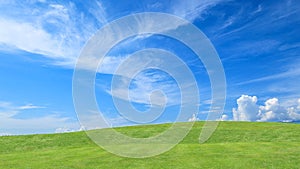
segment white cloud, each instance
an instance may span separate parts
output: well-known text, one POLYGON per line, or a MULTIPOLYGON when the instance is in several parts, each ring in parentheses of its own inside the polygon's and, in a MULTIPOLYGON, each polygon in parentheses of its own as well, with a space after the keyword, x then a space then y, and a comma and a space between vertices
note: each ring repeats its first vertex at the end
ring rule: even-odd
POLYGON ((106 20, 107 16, 105 15, 107 15, 105 11, 106 10, 103 5, 103 4, 98 1, 95 1, 94 8, 90 8, 89 11, 91 13, 95 16, 98 22, 102 24, 106 24, 107 22, 107 18, 106 20))
POLYGON ((19 110, 23 110, 32 109, 37 109, 46 108, 42 106, 38 106, 31 104, 26 104, 26 105, 18 107, 19 110))
MULTIPOLYGON (((115 74, 115 72, 120 64, 128 57, 126 56, 117 56, 119 57, 113 56, 108 56, 104 57, 102 61, 100 67, 99 65, 98 72, 100 73, 111 74, 115 74)), ((96 60, 91 60, 91 62, 94 62, 96 60)), ((94 63, 92 63, 90 63, 92 64, 94 63)))
POLYGON ((222 30, 230 26, 235 22, 236 18, 237 17, 231 17, 225 21, 224 24, 218 29, 222 30))
POLYGON ((290 106, 287 110, 289 111, 287 113, 290 118, 290 120, 291 120, 295 121, 300 120, 300 99, 298 99, 297 104, 297 106, 291 107, 290 106))
MULTIPOLYGON (((3 45, 8 46, 13 49, 17 49, 26 51, 32 53, 40 54, 46 57, 54 59, 53 64, 64 66, 73 67, 77 57, 86 40, 97 30, 95 20, 92 20, 97 16, 94 16, 87 18, 86 13, 79 12, 75 5, 71 2, 67 3, 51 3, 47 2, 43 5, 37 5, 39 2, 27 2, 21 5, 19 2, 10 1, 7 5, 15 12, 6 12, 5 14, 1 14, 0 19, 0 46, 3 45), (25 13, 29 15, 26 18, 23 14, 25 13)), ((4 51, 4 48, 0 49, 4 51)))
POLYGON ((0 101, 0 112, 3 112, 5 110, 11 111, 12 110, 18 111, 23 110, 31 109, 35 109, 46 108, 43 106, 39 106, 31 104, 31 103, 23 105, 24 106, 16 106, 9 102, 0 101))
POLYGON ((49 56, 56 57, 63 57, 63 53, 61 48, 59 46, 59 41, 53 38, 51 34, 40 28, 34 26, 29 23, 22 22, 18 22, 11 20, 0 18, 0 28, 1 26, 0 33, 0 43, 2 43, 10 46, 15 47, 28 52, 36 53, 49 56))
POLYGON ((145 71, 147 72, 142 72, 132 79, 122 76, 118 76, 117 84, 119 85, 114 85, 113 91, 107 90, 107 92, 113 96, 124 100, 128 100, 132 102, 145 104, 149 105, 151 104, 158 106, 164 106, 164 103, 168 102, 168 105, 172 105, 180 103, 180 96, 179 89, 174 81, 170 79, 167 75, 160 74, 160 73, 149 72, 145 71), (159 93, 154 91, 160 91, 165 94, 166 98, 159 93), (129 88, 125 85, 131 82, 131 84, 129 88))
POLYGON ((282 121, 283 120, 287 120, 289 118, 287 112, 287 111, 284 107, 280 106, 280 105, 277 98, 273 98, 266 101, 264 106, 260 106, 259 114, 260 118, 260 121, 274 121, 278 120, 282 121))
POLYGON ((239 83, 236 84, 238 85, 242 85, 255 83, 260 82, 271 80, 280 79, 282 79, 290 77, 296 77, 300 75, 300 69, 298 68, 294 68, 290 69, 284 72, 270 75, 268 76, 262 77, 255 79, 251 79, 253 80, 246 81, 239 83))
MULTIPOLYGON (((91 2, 90 7, 86 13, 79 11, 74 3, 49 3, 47 2, 43 5, 36 5, 35 2, 27 2, 22 5, 18 5, 19 3, 14 1, 6 2, 16 13, 10 13, 0 16, 0 43, 32 53, 42 54, 55 60, 52 64, 73 68, 76 62, 77 57, 80 53, 80 50, 88 39, 94 34, 101 25, 107 23, 107 15, 105 7, 100 1, 91 2), (27 13, 30 11, 29 17, 23 17, 23 13, 27 13), (92 17, 87 18, 91 13, 92 17), (98 22, 94 23, 96 19, 98 22)), ((182 3, 180 0, 175 6, 172 13, 192 20, 209 7, 219 2, 219 0, 207 0, 199 2, 192 1, 182 3)), ((147 21, 147 24, 139 25, 137 31, 144 30, 151 30, 151 28, 155 27, 162 32, 174 30, 183 23, 175 23, 171 24, 159 21, 151 22, 151 19, 143 18, 137 18, 137 20, 142 19, 147 21), (157 22, 162 24, 154 24, 157 22)), ((92 70, 98 61, 98 58, 88 58, 84 63, 85 69, 92 70)), ((122 30, 114 30, 113 34, 116 36, 123 34, 122 30)), ((104 66, 104 71, 107 72, 107 68, 104 66)), ((109 57, 106 59, 115 59, 109 57)))
MULTIPOLYGON (((28 118, 16 118, 15 116, 20 114, 24 112, 22 111, 28 110, 46 108, 42 106, 38 106, 31 104, 24 105, 22 106, 18 106, 12 103, 8 102, 0 102, 0 131, 4 133, 8 132, 9 133, 13 133, 10 131, 19 132, 25 131, 27 132, 22 134, 31 133, 35 133, 47 130, 53 130, 53 131, 57 128, 65 127, 72 128, 79 128, 77 123, 70 121, 70 119, 66 117, 61 117, 56 114, 49 114, 39 117, 35 117, 35 116, 28 118)), ((18 134, 20 133, 15 133, 18 134)))
POLYGON ((264 105, 258 105, 257 102, 257 97, 255 96, 242 95, 239 99, 237 99, 238 108, 233 108, 233 116, 234 120, 239 121, 299 121, 300 119, 300 98, 297 102, 292 105, 286 106, 281 105, 278 99, 276 98, 272 98, 265 101, 264 105))
MULTIPOLYGON (((167 101, 167 105, 175 105, 181 103, 181 94, 184 93, 186 97, 182 100, 182 104, 195 102, 194 95, 195 97, 195 91, 193 91, 195 83, 192 78, 187 78, 192 75, 187 72, 188 69, 186 65, 180 61, 172 58, 166 54, 157 53, 153 58, 149 51, 146 56, 145 53, 138 56, 133 56, 105 57, 98 71, 114 75, 115 84, 112 84, 112 88, 104 89, 110 94, 115 97, 137 103, 140 103, 150 105, 152 100, 152 104, 158 106, 164 106, 167 101), (164 92, 164 96, 160 94, 164 92), (153 92, 155 91, 162 91, 160 92, 153 92), (173 61, 170 63, 171 58, 173 61), (162 71, 157 71, 158 69, 162 71)), ((96 62, 89 62, 92 64, 96 62)))
POLYGON ((249 15, 254 15, 261 12, 263 9, 262 5, 260 3, 257 7, 257 9, 250 13, 252 14, 249 15))
POLYGON ((73 132, 84 131, 85 129, 82 125, 81 127, 76 129, 72 128, 64 127, 57 128, 55 131, 55 133, 66 133, 73 132))
POLYGON ((198 121, 200 119, 196 117, 198 116, 196 115, 198 114, 194 113, 191 118, 188 119, 189 123, 190 122, 198 121))
POLYGON ((225 114, 223 114, 219 120, 220 121, 228 121, 229 120, 229 116, 225 114))
POLYGON ((233 108, 233 116, 234 120, 239 121, 255 121, 257 118, 257 113, 259 109, 258 105, 256 104, 257 102, 257 97, 255 96, 242 95, 239 99, 237 99, 238 108, 237 109, 233 108))
POLYGON ((225 2, 222 0, 212 0, 190 1, 184 1, 180 0, 175 2, 176 4, 174 5, 172 13, 173 13, 178 16, 182 17, 192 22, 196 19, 199 18, 201 18, 203 14, 204 13, 210 8, 215 6, 216 5, 221 2, 225 2))

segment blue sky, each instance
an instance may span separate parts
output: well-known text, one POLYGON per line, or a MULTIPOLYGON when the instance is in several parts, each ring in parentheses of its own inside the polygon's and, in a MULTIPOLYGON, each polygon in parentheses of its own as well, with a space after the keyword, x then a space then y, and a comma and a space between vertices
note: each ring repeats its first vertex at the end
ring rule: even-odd
MULTIPOLYGON (((46 133, 80 130, 80 128, 74 108, 72 96, 72 81, 74 67, 80 52, 89 39, 93 35, 101 28, 112 21, 127 15, 144 12, 158 12, 172 14, 191 22, 205 34, 214 46, 222 62, 226 76, 227 87, 226 102, 224 113, 220 120, 273 121, 300 121, 300 115, 300 40, 300 2, 296 0, 256 1, 214 0, 184 1, 180 0, 168 1, 141 0, 136 2, 111 0, 99 1, 54 1, 36 0, 14 1, 5 0, 0 2, 0 131, 0 135, 9 134, 46 133)), ((122 62, 131 54, 139 50, 150 48, 159 48, 172 52, 178 56, 189 66, 197 81, 200 95, 199 110, 189 120, 205 120, 211 103, 211 93, 209 77, 202 62, 187 46, 172 38, 160 35, 140 35, 125 40, 111 49, 98 71, 95 81, 95 91, 100 111, 112 126, 132 125, 137 123, 130 122, 119 115, 114 105, 112 97, 127 101, 127 96, 123 94, 125 89, 120 81, 117 92, 111 92, 111 82, 114 70, 122 62)), ((133 106, 137 109, 143 111, 149 108, 149 94, 155 89, 163 90, 168 100, 167 106, 163 115, 151 123, 173 122, 176 117, 179 107, 180 98, 179 87, 171 76, 160 70, 146 70, 139 73, 130 83, 129 92, 133 106)), ((157 95, 155 104, 159 106, 163 101, 157 95)), ((119 80, 126 79, 126 75, 118 74, 119 80)))

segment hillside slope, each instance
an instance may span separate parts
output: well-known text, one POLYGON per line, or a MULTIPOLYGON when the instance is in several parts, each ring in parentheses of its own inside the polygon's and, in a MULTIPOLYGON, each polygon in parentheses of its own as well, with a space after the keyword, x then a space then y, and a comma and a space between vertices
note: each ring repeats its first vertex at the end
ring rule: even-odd
MULTIPOLYGON (((0 137, 0 168, 65 168, 92 168, 173 168, 244 168, 300 168, 300 124, 274 123, 230 122, 221 122, 218 128, 211 138, 204 144, 198 144, 198 139, 203 122, 197 122, 189 134, 183 141, 170 151, 155 157, 143 159, 135 159, 119 157, 109 153, 100 148, 89 139, 84 132, 56 134, 17 136, 6 136, 0 137)), ((139 126, 118 128, 117 130, 128 135, 135 137, 147 137, 159 133, 167 128, 171 124, 160 124, 162 125, 139 126)))

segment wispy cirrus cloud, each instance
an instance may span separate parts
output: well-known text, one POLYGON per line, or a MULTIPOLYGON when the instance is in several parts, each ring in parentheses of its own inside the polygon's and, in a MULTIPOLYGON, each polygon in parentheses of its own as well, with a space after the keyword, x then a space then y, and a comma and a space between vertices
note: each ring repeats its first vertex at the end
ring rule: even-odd
MULTIPOLYGON (((0 36, 1 34, 0 44, 13 48, 36 54, 40 54, 46 57, 53 59, 53 63, 59 65, 71 66, 75 61, 86 41, 104 22, 99 21, 104 19, 100 17, 100 13, 91 13, 93 9, 95 12, 101 2, 96 1, 94 3, 99 4, 90 8, 91 12, 85 12, 85 13, 78 11, 78 4, 70 2, 41 2, 37 1, 31 2, 23 2, 21 3, 13 1, 9 1, 6 5, 10 6, 10 10, 4 9, 5 6, 0 7, 3 12, 0 12, 0 36), (23 15, 23 13, 27 13, 29 15, 23 15), (96 20, 99 22, 94 22, 96 20)), ((6 48, 2 48, 3 51, 6 48)))
POLYGON ((75 129, 79 128, 79 124, 77 122, 73 122, 70 118, 58 116, 57 114, 49 114, 37 117, 33 116, 29 118, 17 118, 16 116, 23 114, 26 111, 40 110, 42 114, 42 110, 47 108, 44 106, 38 106, 33 104, 17 105, 10 102, 6 102, 0 101, 0 133, 21 134, 19 133, 26 134, 33 133, 50 132, 54 132, 56 128, 65 127, 75 129))
POLYGON ((299 77, 300 73, 300 69, 290 69, 290 70, 280 73, 271 75, 258 78, 238 83, 235 85, 244 85, 254 83, 267 81, 279 79, 285 79, 293 77, 299 77))
POLYGON ((21 110, 34 109, 38 109, 47 108, 43 106, 38 106, 31 104, 27 104, 23 106, 20 106, 19 109, 21 110))
POLYGON ((299 5, 297 1, 293 1, 292 3, 288 1, 282 2, 284 1, 280 1, 271 4, 267 3, 245 3, 245 5, 241 7, 240 13, 236 13, 231 16, 237 18, 237 24, 231 29, 226 29, 223 31, 219 32, 215 35, 214 35, 216 39, 232 38, 238 35, 249 32, 255 32, 260 33, 257 35, 263 35, 273 29, 282 29, 289 26, 286 22, 294 22, 299 21, 299 17, 300 11, 297 6, 299 5), (256 7, 253 8, 253 4, 256 4, 256 7))
POLYGON ((171 9, 173 10, 170 12, 178 16, 186 19, 192 22, 196 19, 198 18, 202 19, 202 15, 206 12, 212 7, 216 6, 217 4, 225 2, 226 1, 220 0, 210 0, 192 1, 183 1, 177 0, 179 1, 173 1, 174 4, 171 9))
MULTIPOLYGON (((0 44, 32 53, 40 54, 53 59, 52 63, 58 66, 64 66, 72 68, 76 62, 77 57, 85 43, 101 26, 107 23, 107 12, 105 7, 101 1, 91 1, 88 9, 84 12, 79 10, 78 4, 70 2, 27 1, 22 3, 15 1, 2 1, 3 6, 0 13, 0 25, 3 29, 0 29, 0 44), (10 6, 10 10, 4 9, 5 5, 10 6), (28 17, 21 15, 24 13, 28 13, 28 17)), ((198 17, 211 7, 221 2, 220 0, 215 0, 213 1, 194 1, 183 3, 179 1, 173 4, 169 12, 192 21, 198 17)), ((161 31, 175 29, 177 28, 171 27, 171 28, 166 25, 162 25, 161 31)), ((151 27, 151 23, 147 24, 151 27)), ((5 48, 1 48, 3 51, 5 48)), ((84 9, 85 5, 82 6, 84 9)))
POLYGON ((57 58, 64 57, 63 52, 60 46, 58 45, 60 44, 59 40, 54 39, 51 34, 42 29, 38 28, 34 26, 29 23, 25 23, 17 22, 13 20, 11 20, 0 18, 0 27, 1 25, 0 34, 1 38, 0 39, 0 43, 23 50, 28 52, 40 54, 48 56, 50 56, 53 58, 57 58))
POLYGON ((168 105, 180 104, 180 96, 179 89, 175 81, 171 79, 168 75, 161 74, 157 72, 144 71, 139 74, 135 77, 133 79, 120 76, 121 77, 114 77, 119 79, 115 82, 119 85, 113 89, 113 93, 110 89, 105 91, 110 94, 114 97, 132 102, 144 104, 148 105, 152 104, 155 106, 164 106, 164 102, 168 102, 168 105), (164 97, 159 94, 152 93, 155 91, 162 91, 165 95, 164 97), (129 82, 131 86, 126 86, 129 82))
MULTIPOLYGON (((114 97, 132 102, 150 105, 150 94, 152 97, 152 104, 156 105, 156 106, 164 104, 164 98, 159 95, 151 95, 154 90, 159 90, 165 93, 168 97, 169 105, 177 104, 180 102, 178 98, 180 97, 179 89, 175 81, 168 75, 164 73, 158 71, 154 69, 142 70, 138 74, 134 75, 130 74, 132 68, 135 69, 131 65, 126 66, 126 70, 118 71, 119 66, 127 59, 130 57, 128 56, 121 56, 117 57, 109 56, 104 58, 101 65, 98 70, 99 73, 109 74, 114 76, 115 80, 118 85, 115 85, 114 92, 111 92, 111 88, 106 86, 106 87, 101 86, 105 91, 114 97), (125 86, 129 83, 129 86, 125 86)), ((146 59, 140 58, 133 61, 132 65, 146 65, 150 64, 146 59)))

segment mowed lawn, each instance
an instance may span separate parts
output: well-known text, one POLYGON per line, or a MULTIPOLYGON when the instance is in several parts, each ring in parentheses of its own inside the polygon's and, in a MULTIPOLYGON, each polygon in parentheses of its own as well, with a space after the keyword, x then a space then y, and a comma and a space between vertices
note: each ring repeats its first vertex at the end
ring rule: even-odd
MULTIPOLYGON (((84 132, 57 134, 17 136, 6 136, 0 137, 0 169, 11 168, 24 169, 37 168, 35 169, 56 168, 64 169, 71 168, 111 169, 122 168, 168 168, 172 169, 177 168, 214 168, 218 169, 223 168, 229 169, 234 168, 244 169, 251 168, 255 169, 259 168, 300 169, 300 124, 276 123, 248 122, 221 122, 212 137, 204 144, 199 144, 198 139, 203 122, 197 122, 187 137, 179 144, 169 151, 158 156, 142 159, 137 159, 120 157, 107 152, 96 145, 88 138, 84 132)), ((170 124, 139 126, 118 128, 119 131, 128 135, 136 137, 147 137, 159 133, 169 127, 170 124)))

